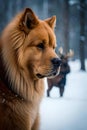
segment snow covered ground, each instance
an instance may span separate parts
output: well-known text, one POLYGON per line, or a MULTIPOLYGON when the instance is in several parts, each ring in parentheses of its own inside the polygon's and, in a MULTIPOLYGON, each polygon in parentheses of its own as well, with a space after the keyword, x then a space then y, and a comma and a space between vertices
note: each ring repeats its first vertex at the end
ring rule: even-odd
MULTIPOLYGON (((45 93, 43 100, 41 104, 40 112, 41 116, 41 126, 40 130, 87 130, 87 60, 86 63, 86 72, 80 71, 80 63, 77 59, 76 61, 72 61, 69 63, 71 67, 71 72, 67 77, 67 82, 65 90, 64 97, 63 98, 59 98, 59 93, 58 88, 54 87, 50 93, 51 97, 49 98, 46 97, 46 90, 45 93)), ((45 79, 45 86, 47 90, 47 84, 45 79)))

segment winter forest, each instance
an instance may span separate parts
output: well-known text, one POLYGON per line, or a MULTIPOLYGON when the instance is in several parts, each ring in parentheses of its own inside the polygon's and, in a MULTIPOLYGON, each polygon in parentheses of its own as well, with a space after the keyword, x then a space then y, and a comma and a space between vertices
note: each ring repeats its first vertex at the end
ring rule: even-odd
MULTIPOLYGON (((87 58, 87 20, 87 0, 31 0, 14 0, 0 0, 0 6, 1 4, 0 13, 0 32, 2 31, 5 26, 15 15, 17 13, 26 7, 28 7, 32 8, 39 17, 40 19, 44 19, 53 15, 56 15, 57 19, 56 26, 55 31, 56 29, 56 34, 58 47, 62 46, 64 50, 65 53, 69 51, 69 49, 72 49, 74 51, 74 55, 73 59, 77 59, 76 58, 80 59, 81 63, 81 69, 84 70, 85 70, 85 66, 84 62, 85 58, 87 58)), ((55 50, 58 51, 58 48, 55 50)))
POLYGON ((70 49, 72 49, 74 53, 73 57, 69 59, 69 63, 71 70, 67 77, 67 81, 66 88, 63 98, 59 98, 59 96, 58 89, 54 87, 51 92, 51 96, 49 99, 46 95, 47 87, 47 82, 45 78, 45 92, 43 100, 41 106, 40 110, 41 116, 41 129, 39 130, 87 130, 87 0, 0 0, 0 34, 4 28, 11 19, 20 11, 26 7, 32 8, 37 15, 41 19, 45 19, 54 15, 56 15, 57 20, 56 23, 55 31, 57 40, 57 46, 56 51, 58 54, 58 50, 61 46, 63 49, 64 54, 68 53, 70 49))

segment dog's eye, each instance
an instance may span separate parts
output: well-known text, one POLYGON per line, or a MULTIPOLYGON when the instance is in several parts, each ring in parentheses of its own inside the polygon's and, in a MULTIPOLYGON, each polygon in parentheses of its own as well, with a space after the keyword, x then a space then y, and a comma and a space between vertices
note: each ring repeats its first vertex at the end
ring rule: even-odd
POLYGON ((41 43, 37 45, 38 48, 43 50, 44 48, 44 47, 43 43, 41 43))

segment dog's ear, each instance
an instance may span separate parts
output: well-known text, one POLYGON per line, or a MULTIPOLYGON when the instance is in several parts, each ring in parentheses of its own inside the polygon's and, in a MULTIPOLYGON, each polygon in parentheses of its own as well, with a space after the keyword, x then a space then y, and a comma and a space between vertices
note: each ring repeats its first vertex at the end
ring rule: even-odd
POLYGON ((36 15, 34 13, 30 8, 26 8, 22 16, 21 21, 23 27, 26 27, 24 28, 28 30, 34 28, 38 23, 38 19, 36 15))
POLYGON ((55 28, 56 24, 56 16, 53 16, 53 17, 46 19, 45 22, 48 23, 48 24, 53 30, 55 28))

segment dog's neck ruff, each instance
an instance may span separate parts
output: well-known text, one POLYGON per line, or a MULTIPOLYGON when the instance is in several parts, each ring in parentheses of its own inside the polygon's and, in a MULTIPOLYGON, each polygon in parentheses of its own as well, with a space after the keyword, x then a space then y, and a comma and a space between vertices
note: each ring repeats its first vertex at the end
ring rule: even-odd
POLYGON ((37 90, 36 91, 37 95, 39 90, 37 89, 41 89, 43 88, 39 88, 41 87, 39 84, 40 84, 39 82, 41 81, 42 83, 42 80, 32 81, 28 81, 30 80, 30 77, 26 77, 28 76, 21 70, 18 67, 15 63, 12 58, 13 54, 10 53, 10 49, 9 52, 8 51, 6 47, 6 51, 5 49, 5 47, 2 51, 1 57, 0 58, 2 62, 0 66, 0 76, 1 80, 5 83, 6 87, 7 87, 17 94, 20 97, 25 100, 30 101, 34 100, 35 96, 34 97, 33 91, 37 90), (40 87, 38 87, 37 86, 38 83, 38 86, 40 86, 40 87), (8 54, 6 53, 7 52, 8 52, 8 54))

